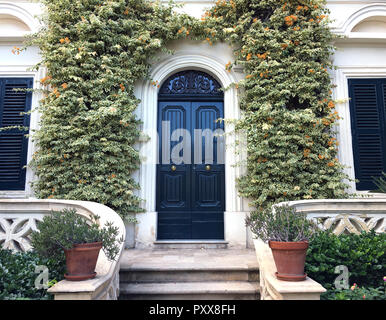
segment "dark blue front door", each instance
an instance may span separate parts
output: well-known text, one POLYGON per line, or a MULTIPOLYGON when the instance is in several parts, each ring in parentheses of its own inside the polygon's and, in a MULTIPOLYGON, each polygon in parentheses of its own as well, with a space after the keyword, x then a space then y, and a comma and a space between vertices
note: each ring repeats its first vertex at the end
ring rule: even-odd
POLYGON ((160 163, 157 167, 157 195, 158 229, 157 235, 159 240, 184 239, 194 239, 198 240, 209 239, 224 239, 225 183, 223 122, 217 120, 224 117, 222 94, 216 81, 209 76, 200 72, 191 71, 174 75, 164 85, 161 89, 158 116, 158 130, 160 139, 159 158, 160 163), (173 93, 173 84, 179 91, 173 93), (190 92, 186 94, 188 88, 190 92))

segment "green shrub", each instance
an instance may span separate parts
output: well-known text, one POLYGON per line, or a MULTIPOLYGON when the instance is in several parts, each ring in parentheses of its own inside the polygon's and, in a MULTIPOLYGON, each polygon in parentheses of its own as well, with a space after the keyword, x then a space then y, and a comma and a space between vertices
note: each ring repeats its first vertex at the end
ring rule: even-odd
POLYGON ((71 249, 76 244, 99 242, 103 242, 103 249, 108 259, 114 260, 119 252, 119 248, 118 243, 122 243, 123 239, 117 239, 118 229, 108 222, 102 229, 97 222, 98 216, 90 217, 92 220, 89 221, 84 217, 78 214, 75 209, 65 209, 61 211, 54 211, 49 215, 44 217, 42 222, 37 223, 39 231, 36 231, 31 234, 31 243, 35 250, 41 255, 47 257, 54 257, 60 260, 64 257, 64 249, 71 249))
POLYGON ((383 277, 385 272, 386 258, 385 254, 386 248, 386 233, 376 234, 373 230, 372 232, 357 234, 344 234, 337 236, 330 232, 319 232, 314 235, 310 242, 306 262, 306 269, 309 276, 329 290, 334 288, 334 280, 339 276, 335 272, 335 268, 340 265, 347 266, 349 273, 349 281, 350 285, 356 282, 359 286, 377 288, 383 285, 383 277))
POLYGON ((54 298, 44 289, 37 289, 35 286, 35 281, 39 274, 35 273, 35 268, 38 266, 46 266, 49 271, 49 280, 51 284, 62 280, 65 272, 64 261, 48 258, 43 258, 35 252, 13 252, 10 250, 4 250, 0 249, 0 300, 27 300, 31 299, 42 300, 46 300, 54 298))
POLYGON ((385 286, 377 288, 367 287, 369 288, 363 287, 359 287, 355 284, 349 289, 343 289, 329 290, 323 297, 324 299, 331 300, 386 300, 385 286))
POLYGON ((316 230, 316 225, 311 221, 307 219, 306 215, 296 212, 296 209, 287 205, 277 206, 260 211, 252 212, 250 216, 246 220, 247 225, 251 228, 251 230, 256 236, 264 241, 281 241, 285 242, 308 241, 309 239, 316 230))

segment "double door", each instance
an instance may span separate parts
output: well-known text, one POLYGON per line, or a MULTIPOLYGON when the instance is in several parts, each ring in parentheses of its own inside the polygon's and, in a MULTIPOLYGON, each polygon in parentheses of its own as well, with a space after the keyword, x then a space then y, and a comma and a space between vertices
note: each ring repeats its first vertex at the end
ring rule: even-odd
POLYGON ((157 201, 158 221, 157 240, 188 239, 200 240, 207 239, 224 239, 225 183, 225 170, 224 123, 220 119, 224 118, 223 102, 199 101, 165 101, 159 102, 158 119, 159 149, 159 163, 157 167, 157 201))

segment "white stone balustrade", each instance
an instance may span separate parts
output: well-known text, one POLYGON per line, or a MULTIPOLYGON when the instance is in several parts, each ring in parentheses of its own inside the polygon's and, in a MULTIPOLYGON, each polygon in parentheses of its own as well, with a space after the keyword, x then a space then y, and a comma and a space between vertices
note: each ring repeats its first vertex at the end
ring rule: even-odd
MULTIPOLYGON (((354 233, 358 234, 363 231, 367 232, 373 230, 378 233, 385 233, 386 207, 386 198, 366 199, 318 200, 295 201, 278 204, 279 205, 287 204, 296 208, 297 212, 306 213, 308 218, 313 220, 324 230, 330 229, 335 234, 339 235, 343 233, 354 233)), ((306 281, 298 282, 288 282, 279 280, 275 277, 276 267, 269 245, 258 239, 254 243, 259 265, 260 279, 260 292, 262 300, 319 300, 322 293, 326 291, 320 284, 307 277, 306 281)))
POLYGON ((363 231, 367 232, 373 230, 378 233, 385 233, 386 221, 386 198, 382 198, 375 199, 370 198, 366 199, 338 199, 297 201, 288 202, 289 205, 296 208, 297 212, 307 213, 307 217, 315 221, 324 230, 330 229, 337 235, 344 233, 354 233, 358 234, 363 231))
MULTIPOLYGON (((80 201, 62 200, 8 199, 0 199, 0 244, 2 248, 6 248, 18 251, 27 251, 31 249, 29 236, 32 231, 37 230, 36 223, 52 211, 58 211, 67 208, 72 208, 77 210, 78 214, 88 217, 94 214, 100 217, 98 222, 102 227, 107 222, 111 222, 118 228, 119 232, 118 238, 125 237, 125 227, 123 221, 117 213, 104 205, 92 202, 80 201)), ((115 261, 109 261, 101 249, 96 268, 97 276, 93 279, 83 281, 75 282, 65 280, 61 281, 47 291, 55 295, 55 300, 116 300, 119 295, 119 261, 124 248, 124 243, 121 243, 119 253, 115 261)))

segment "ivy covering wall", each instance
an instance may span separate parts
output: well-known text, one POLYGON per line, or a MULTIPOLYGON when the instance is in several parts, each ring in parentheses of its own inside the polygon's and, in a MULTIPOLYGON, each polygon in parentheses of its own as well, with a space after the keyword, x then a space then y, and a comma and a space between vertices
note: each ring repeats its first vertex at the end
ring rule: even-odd
MULTIPOLYGON (((285 200, 345 197, 342 166, 337 159, 337 142, 331 129, 338 118, 331 96, 332 87, 328 71, 331 67, 332 35, 329 29, 323 1, 316 0, 292 1, 262 0, 241 0, 219 1, 200 20, 174 13, 172 5, 162 5, 144 0, 42 0, 46 7, 45 28, 35 36, 31 43, 39 46, 42 56, 41 65, 47 66, 48 76, 40 81, 46 88, 45 98, 40 103, 41 129, 34 134, 38 148, 33 157, 32 165, 39 179, 33 185, 38 197, 96 201, 110 206, 123 216, 141 210, 141 200, 134 193, 140 187, 131 175, 139 168, 140 158, 135 146, 140 135, 140 123, 133 113, 140 101, 133 95, 136 81, 147 78, 152 57, 171 40, 188 37, 205 41, 210 45, 217 41, 226 41, 235 48, 235 60, 223 66, 230 71, 234 64, 241 65, 247 74, 246 79, 235 85, 241 89, 241 107, 246 114, 236 127, 248 131, 248 174, 239 180, 240 194, 252 200, 252 204, 257 208, 285 200)), ((158 86, 157 79, 148 79, 158 86)))
POLYGON ((262 208, 276 202, 301 199, 336 198, 347 197, 345 179, 349 178, 342 172, 343 168, 337 158, 338 142, 334 135, 334 126, 339 118, 334 102, 331 97, 333 87, 328 70, 333 69, 331 58, 333 51, 332 43, 334 36, 329 28, 328 13, 324 1, 308 0, 279 1, 274 0, 219 0, 216 4, 203 18, 207 26, 205 30, 208 41, 221 40, 228 42, 235 48, 236 61, 227 63, 226 69, 231 70, 233 64, 242 65, 247 77, 237 85, 243 89, 241 108, 246 113, 236 128, 247 131, 248 173, 239 180, 240 194, 252 200, 251 204, 256 208, 262 208))
POLYGON ((34 185, 34 189, 38 197, 95 201, 108 205, 124 217, 131 213, 141 211, 141 200, 135 194, 135 190, 140 187, 131 175, 139 168, 140 160, 139 152, 135 147, 140 135, 140 121, 133 115, 139 101, 134 95, 134 85, 136 81, 148 77, 149 59, 159 50, 165 47, 166 41, 184 36, 179 30, 181 25, 188 25, 192 19, 187 16, 172 14, 172 6, 164 6, 141 0, 115 0, 111 1, 91 0, 42 0, 47 10, 44 19, 45 27, 30 42, 41 49, 42 60, 41 64, 47 68, 49 74, 40 82, 46 87, 45 98, 40 102, 41 128, 34 136, 37 144, 37 151, 33 157, 32 165, 38 178, 34 185))

